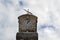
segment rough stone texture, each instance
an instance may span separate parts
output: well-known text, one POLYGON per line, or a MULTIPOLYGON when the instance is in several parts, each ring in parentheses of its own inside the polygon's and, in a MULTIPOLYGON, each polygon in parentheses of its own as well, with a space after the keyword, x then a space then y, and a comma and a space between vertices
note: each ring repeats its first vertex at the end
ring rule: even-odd
POLYGON ((16 40, 38 40, 38 36, 37 29, 37 17, 33 15, 25 14, 18 17, 19 26, 19 30, 16 35, 16 40))
POLYGON ((34 32, 19 32, 21 33, 17 33, 16 36, 16 40, 38 40, 38 33, 34 32))
POLYGON ((27 32, 25 31, 33 32, 37 32, 37 17, 33 15, 25 14, 23 15, 22 15, 18 17, 19 27, 19 32, 27 32), (28 22, 30 23, 27 23, 28 22))

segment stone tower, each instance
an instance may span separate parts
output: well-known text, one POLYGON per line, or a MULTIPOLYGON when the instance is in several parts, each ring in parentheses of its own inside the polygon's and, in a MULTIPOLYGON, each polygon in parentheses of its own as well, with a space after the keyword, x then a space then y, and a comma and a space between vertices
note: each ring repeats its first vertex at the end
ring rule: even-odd
POLYGON ((19 30, 16 35, 16 40, 38 40, 38 36, 37 29, 37 17, 30 12, 26 10, 24 10, 28 13, 23 15, 22 15, 18 17, 19 29, 19 30))

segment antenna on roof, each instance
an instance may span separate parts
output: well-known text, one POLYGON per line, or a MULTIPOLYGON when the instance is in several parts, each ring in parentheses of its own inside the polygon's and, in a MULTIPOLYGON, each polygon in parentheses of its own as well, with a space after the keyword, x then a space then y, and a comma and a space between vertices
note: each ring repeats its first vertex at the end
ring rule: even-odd
POLYGON ((33 15, 31 14, 33 13, 29 12, 29 8, 28 10, 24 9, 23 10, 27 12, 27 14, 33 15))

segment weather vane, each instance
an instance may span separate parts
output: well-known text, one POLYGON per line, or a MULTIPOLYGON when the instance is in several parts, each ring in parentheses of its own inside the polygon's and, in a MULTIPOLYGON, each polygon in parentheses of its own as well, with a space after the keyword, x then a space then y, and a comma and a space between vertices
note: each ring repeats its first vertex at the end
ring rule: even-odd
POLYGON ((32 14, 29 10, 28 8, 28 10, 24 9, 23 10, 27 12, 27 14, 33 15, 32 14))

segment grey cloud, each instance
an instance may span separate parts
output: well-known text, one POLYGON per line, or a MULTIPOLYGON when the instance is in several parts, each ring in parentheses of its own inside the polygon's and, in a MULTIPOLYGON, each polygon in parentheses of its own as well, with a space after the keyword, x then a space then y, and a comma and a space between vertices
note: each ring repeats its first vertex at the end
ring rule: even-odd
POLYGON ((41 27, 37 30, 43 30, 47 28, 51 30, 55 30, 56 29, 54 25, 48 24, 47 25, 46 23, 39 26, 41 27))
POLYGON ((21 0, 19 1, 19 5, 22 9, 23 8, 28 6, 27 2, 23 1, 25 0, 21 0))

